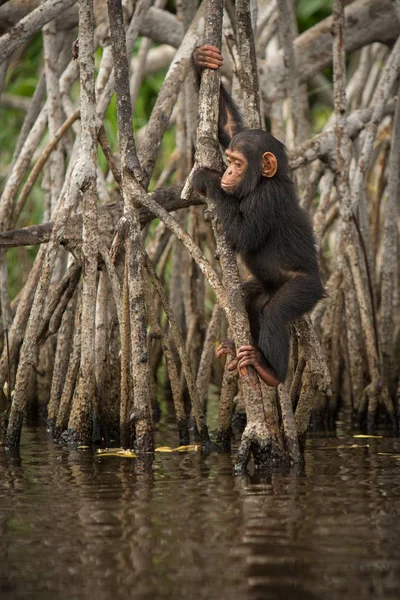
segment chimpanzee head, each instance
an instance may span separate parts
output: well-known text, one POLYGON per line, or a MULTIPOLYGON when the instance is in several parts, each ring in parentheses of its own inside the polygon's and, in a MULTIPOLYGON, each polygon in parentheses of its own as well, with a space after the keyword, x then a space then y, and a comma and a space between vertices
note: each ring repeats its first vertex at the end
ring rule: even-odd
POLYGON ((262 130, 255 130, 245 129, 234 136, 226 152, 228 166, 221 180, 221 186, 226 192, 242 198, 254 191, 258 185, 272 179, 288 179, 288 161, 285 146, 272 135, 262 130))

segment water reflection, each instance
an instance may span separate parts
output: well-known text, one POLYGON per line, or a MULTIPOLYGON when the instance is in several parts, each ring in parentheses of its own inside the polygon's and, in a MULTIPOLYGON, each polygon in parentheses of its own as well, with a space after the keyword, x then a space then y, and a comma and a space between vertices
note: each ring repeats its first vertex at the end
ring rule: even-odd
POLYGON ((0 598, 9 599, 80 600, 170 598, 186 600, 208 598, 311 600, 318 599, 397 599, 400 580, 400 460, 379 452, 400 453, 400 441, 391 439, 359 441, 359 448, 349 448, 355 441, 352 437, 313 439, 308 445, 305 467, 242 477, 233 477, 231 457, 216 455, 202 457, 199 453, 157 455, 151 470, 134 460, 94 456, 91 450, 67 450, 48 441, 43 430, 31 428, 25 431, 20 457, 0 451, 0 598))

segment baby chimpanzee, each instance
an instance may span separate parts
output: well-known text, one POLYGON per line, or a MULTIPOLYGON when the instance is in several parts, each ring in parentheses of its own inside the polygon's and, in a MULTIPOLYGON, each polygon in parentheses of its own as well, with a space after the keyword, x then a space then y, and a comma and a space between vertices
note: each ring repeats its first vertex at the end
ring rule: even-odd
MULTIPOLYGON (((208 169, 200 169, 194 173, 192 182, 196 190, 214 199, 220 221, 228 243, 242 258, 253 276, 243 287, 254 346, 242 346, 236 353, 231 341, 222 342, 216 355, 233 354, 232 369, 253 365, 263 380, 269 385, 276 386, 286 379, 290 346, 290 331, 289 324, 311 310, 325 294, 319 271, 317 256, 311 224, 305 212, 299 205, 294 185, 289 176, 288 160, 285 146, 273 136, 262 130, 251 130, 244 127, 239 113, 227 91, 221 85, 219 128, 220 143, 225 149, 228 164, 224 175, 208 169)), ((199 68, 219 68, 222 63, 222 57, 218 49, 211 46, 203 46, 194 52, 194 63, 199 68)))

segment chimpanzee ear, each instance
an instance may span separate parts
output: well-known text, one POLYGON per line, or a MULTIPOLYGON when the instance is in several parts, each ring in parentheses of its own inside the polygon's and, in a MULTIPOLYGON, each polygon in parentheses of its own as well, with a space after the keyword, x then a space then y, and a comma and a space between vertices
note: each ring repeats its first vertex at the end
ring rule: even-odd
POLYGON ((277 158, 273 153, 269 152, 265 152, 262 156, 262 175, 265 177, 272 177, 276 174, 278 166, 277 158))

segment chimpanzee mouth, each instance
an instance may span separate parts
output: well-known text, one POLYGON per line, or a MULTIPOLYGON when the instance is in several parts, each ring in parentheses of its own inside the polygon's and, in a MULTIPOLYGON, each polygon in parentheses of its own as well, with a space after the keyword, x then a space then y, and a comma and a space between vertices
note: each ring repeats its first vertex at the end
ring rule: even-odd
POLYGON ((233 193, 234 191, 234 186, 232 185, 228 185, 221 182, 221 188, 228 193, 233 193))

